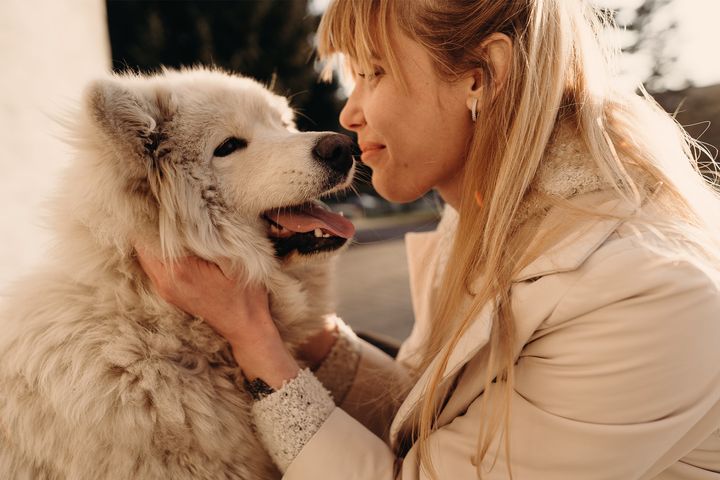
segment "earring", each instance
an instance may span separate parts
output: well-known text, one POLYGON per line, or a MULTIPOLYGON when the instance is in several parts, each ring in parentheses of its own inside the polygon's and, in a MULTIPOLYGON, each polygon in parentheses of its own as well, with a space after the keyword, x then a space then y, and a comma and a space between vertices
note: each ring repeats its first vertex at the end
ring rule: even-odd
POLYGON ((483 204, 482 197, 479 191, 475 191, 474 194, 475 200, 477 205, 482 208, 483 204))
POLYGON ((477 120, 477 109, 478 99, 479 98, 475 97, 472 102, 471 113, 472 122, 476 122, 477 120))

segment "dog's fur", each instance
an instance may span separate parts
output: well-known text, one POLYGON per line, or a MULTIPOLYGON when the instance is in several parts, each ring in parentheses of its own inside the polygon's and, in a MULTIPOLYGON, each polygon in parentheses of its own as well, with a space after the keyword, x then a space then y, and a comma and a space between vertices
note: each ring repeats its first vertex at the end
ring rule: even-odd
POLYGON ((270 290, 272 313, 284 340, 292 349, 321 326, 323 315, 331 312, 329 270, 332 254, 277 258, 261 214, 268 209, 300 203, 348 185, 352 175, 337 179, 310 154, 323 133, 297 133, 287 101, 253 80, 203 68, 146 76, 126 74, 97 81, 88 88, 73 131, 77 157, 53 206, 57 241, 45 268, 16 283, 0 315, 0 479, 268 479, 280 476, 253 433, 249 417, 250 398, 242 388, 241 375, 227 343, 200 319, 187 315, 158 298, 136 260, 133 245, 142 242, 152 254, 168 259, 192 253, 230 270, 242 269, 249 281, 263 282, 270 290), (229 135, 248 139, 247 148, 223 158, 213 158, 214 149, 229 135))

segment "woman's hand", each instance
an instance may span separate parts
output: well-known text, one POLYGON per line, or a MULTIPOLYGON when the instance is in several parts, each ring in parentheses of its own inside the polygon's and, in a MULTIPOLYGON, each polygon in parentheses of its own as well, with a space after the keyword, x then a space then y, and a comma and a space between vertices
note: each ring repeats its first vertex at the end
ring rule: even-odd
POLYGON ((236 360, 247 379, 260 378, 275 389, 281 388, 282 382, 294 378, 299 371, 299 367, 283 343, 270 315, 267 290, 259 285, 247 284, 237 276, 226 276, 217 265, 193 256, 184 257, 173 264, 172 269, 141 248, 137 248, 139 262, 159 295, 168 302, 188 313, 200 317, 229 342, 236 360))

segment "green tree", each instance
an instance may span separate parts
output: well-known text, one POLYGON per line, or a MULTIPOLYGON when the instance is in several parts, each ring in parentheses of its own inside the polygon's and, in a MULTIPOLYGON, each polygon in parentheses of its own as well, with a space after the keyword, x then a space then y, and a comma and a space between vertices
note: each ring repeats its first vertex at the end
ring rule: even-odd
MULTIPOLYGON (((353 133, 344 131, 339 124, 338 117, 344 101, 339 94, 339 86, 336 80, 330 83, 319 82, 319 75, 315 67, 314 36, 320 17, 308 9, 309 0, 106 0, 108 23, 114 71, 123 71, 128 69, 146 72, 158 70, 161 66, 176 67, 198 65, 216 65, 228 70, 253 77, 271 86, 276 93, 287 96, 291 99, 291 105, 298 113, 298 129, 305 131, 342 131, 354 137, 353 133)), ((360 163, 354 187, 357 191, 377 195, 369 181, 371 171, 360 163)))
MULTIPOLYGON (((672 49, 678 26, 676 19, 667 14, 666 9, 676 0, 643 0, 639 5, 632 7, 620 7, 610 12, 616 14, 618 26, 629 33, 627 43, 622 47, 625 54, 649 59, 649 67, 645 75, 643 82, 650 91, 662 91, 668 88, 668 79, 672 77, 674 86, 688 87, 692 83, 685 77, 681 79, 680 86, 676 84, 680 75, 676 68, 677 55, 672 49)), ((602 5, 606 1, 600 0, 597 2, 602 5)))
POLYGON ((199 64, 216 65, 228 70, 253 77, 273 87, 274 92, 291 97, 291 104, 298 112, 298 125, 301 130, 339 130, 338 118, 341 102, 337 94, 338 84, 318 83, 318 75, 314 66, 313 37, 320 17, 308 12, 308 0, 224 0, 169 1, 107 0, 107 9, 113 64, 115 71, 127 70, 155 71, 162 65, 170 67, 190 66, 199 64))
MULTIPOLYGON (((663 81, 673 70, 677 60, 676 54, 667 48, 671 39, 677 30, 678 24, 674 18, 669 18, 658 23, 658 13, 675 0, 644 0, 635 10, 634 20, 627 26, 628 30, 636 33, 636 41, 627 49, 629 53, 644 53, 651 58, 651 68, 646 83, 650 89, 658 90, 664 87, 663 81)), ((690 82, 686 77, 684 86, 688 86, 690 82)))

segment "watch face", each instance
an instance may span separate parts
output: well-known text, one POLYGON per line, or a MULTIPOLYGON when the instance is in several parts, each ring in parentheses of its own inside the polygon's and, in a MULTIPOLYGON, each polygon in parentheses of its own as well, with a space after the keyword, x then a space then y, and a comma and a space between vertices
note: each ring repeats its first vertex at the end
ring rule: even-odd
POLYGON ((275 392, 276 391, 261 379, 257 378, 249 382, 245 377, 244 381, 244 385, 246 389, 251 395, 255 400, 260 400, 275 392))

